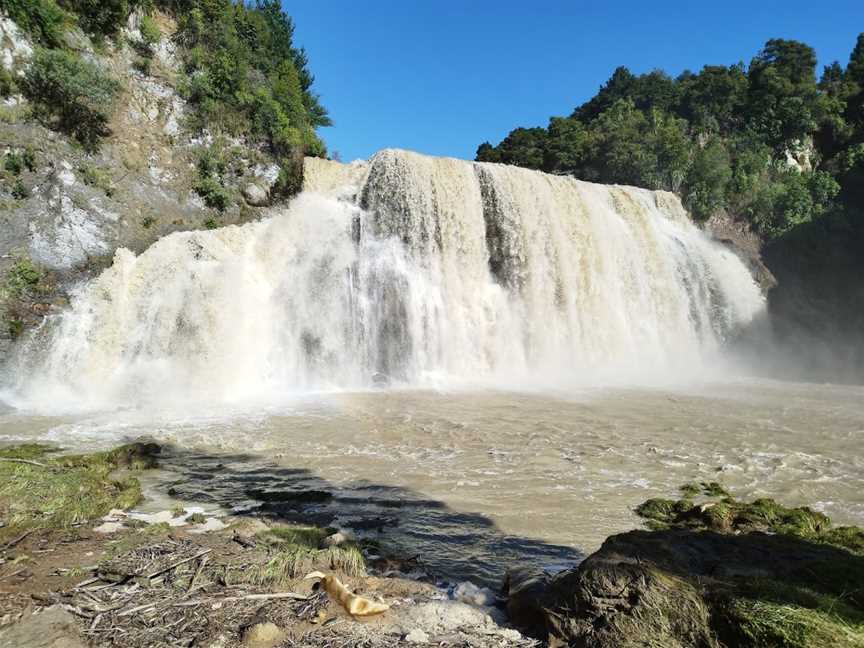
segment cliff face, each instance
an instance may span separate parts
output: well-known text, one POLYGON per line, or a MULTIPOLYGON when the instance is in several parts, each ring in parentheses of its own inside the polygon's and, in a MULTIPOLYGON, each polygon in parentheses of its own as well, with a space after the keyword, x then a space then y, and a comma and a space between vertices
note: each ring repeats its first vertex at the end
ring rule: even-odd
MULTIPOLYGON (((163 36, 144 60, 134 46, 140 41, 139 16, 133 14, 117 39, 97 45, 77 29, 66 36, 71 48, 106 71, 120 83, 120 95, 108 124, 109 133, 95 152, 89 152, 72 138, 48 128, 33 116, 33 108, 24 96, 15 93, 0 103, 0 276, 7 278, 22 263, 40 273, 27 290, 0 281, 0 355, 20 326, 32 323, 63 301, 63 292, 72 282, 89 277, 109 264, 116 248, 125 247, 139 253, 161 237, 174 231, 209 228, 258 218, 280 169, 269 153, 257 143, 212 136, 185 127, 190 108, 178 92, 180 64, 171 37, 176 26, 168 16, 156 15, 163 36), (226 199, 223 205, 208 206, 194 188, 201 179, 201 159, 207 157, 219 168, 217 181, 226 199)), ((10 18, 0 15, 0 65, 14 79, 22 78, 36 47, 10 18)))

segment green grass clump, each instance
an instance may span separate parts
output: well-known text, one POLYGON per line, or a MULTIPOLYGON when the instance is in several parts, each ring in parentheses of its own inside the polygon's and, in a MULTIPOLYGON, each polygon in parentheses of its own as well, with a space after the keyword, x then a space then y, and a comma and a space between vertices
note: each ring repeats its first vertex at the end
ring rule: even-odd
POLYGON ((72 16, 65 11, 53 0, 3 0, 0 5, 16 23, 36 41, 49 46, 57 47, 62 45, 64 31, 73 21, 72 16))
POLYGON ((679 489, 685 497, 676 501, 660 498, 650 499, 636 507, 635 512, 646 521, 646 526, 654 530, 669 528, 707 529, 722 532, 741 532, 760 531, 789 535, 846 547, 864 546, 864 532, 852 528, 832 529, 830 519, 826 516, 807 507, 786 507, 769 498, 761 498, 748 503, 735 500, 718 482, 687 483, 679 489), (695 504, 693 498, 701 494, 708 499, 695 504))
POLYGON ((82 180, 86 185, 101 189, 108 197, 112 196, 114 189, 110 174, 108 171, 89 164, 81 164, 78 168, 82 180))
POLYGON ((322 541, 334 530, 308 526, 280 526, 258 534, 256 538, 261 546, 269 552, 267 562, 244 566, 243 570, 226 573, 226 580, 235 583, 245 583, 266 586, 282 586, 315 570, 332 571, 348 576, 358 576, 366 574, 366 565, 360 546, 352 541, 336 546, 320 549, 322 541))
POLYGON ((129 509, 141 500, 141 486, 134 476, 115 477, 111 474, 119 468, 126 467, 135 470, 152 465, 152 459, 136 458, 147 445, 131 444, 112 451, 83 455, 47 457, 52 448, 34 444, 4 448, 0 454, 0 507, 0 514, 7 524, 0 529, 0 542, 28 530, 67 528, 74 524, 99 518, 113 508, 129 509))
POLYGON ((42 270, 26 258, 17 260, 7 271, 5 286, 7 292, 10 296, 18 298, 28 294, 39 292, 43 292, 43 284, 45 276, 42 270))
POLYGON ((734 595, 720 608, 725 621, 733 630, 733 636, 738 645, 753 646, 781 646, 785 648, 864 647, 864 612, 847 601, 842 594, 826 594, 814 591, 793 583, 759 579, 755 579, 739 586, 734 595))

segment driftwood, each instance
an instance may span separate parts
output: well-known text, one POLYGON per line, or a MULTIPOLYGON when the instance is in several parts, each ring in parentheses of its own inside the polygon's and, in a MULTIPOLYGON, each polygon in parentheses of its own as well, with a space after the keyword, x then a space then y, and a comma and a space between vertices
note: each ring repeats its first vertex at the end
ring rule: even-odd
POLYGON ((152 579, 164 573, 172 570, 179 566, 192 561, 203 556, 204 556, 212 551, 212 549, 206 549, 190 557, 185 558, 170 565, 145 575, 145 578, 153 580, 152 579))

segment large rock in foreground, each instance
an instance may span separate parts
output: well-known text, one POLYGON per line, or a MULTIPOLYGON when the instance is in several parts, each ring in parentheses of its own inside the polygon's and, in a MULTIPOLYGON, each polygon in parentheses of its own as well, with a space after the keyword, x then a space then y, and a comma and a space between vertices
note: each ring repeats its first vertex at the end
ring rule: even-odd
POLYGON ((519 619, 537 634, 548 634, 550 646, 605 648, 660 646, 667 648, 736 646, 788 646, 792 647, 843 646, 864 646, 864 558, 841 548, 788 536, 757 533, 726 535, 706 531, 672 530, 664 531, 636 531, 610 537, 599 550, 574 569, 548 579, 539 592, 535 584, 526 588, 524 577, 511 579, 510 618, 519 619))

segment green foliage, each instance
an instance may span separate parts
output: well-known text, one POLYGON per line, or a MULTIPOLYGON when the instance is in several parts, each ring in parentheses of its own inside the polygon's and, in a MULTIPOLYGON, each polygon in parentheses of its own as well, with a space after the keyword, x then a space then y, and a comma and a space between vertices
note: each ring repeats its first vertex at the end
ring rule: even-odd
POLYGON ((227 189, 215 179, 210 177, 206 177, 198 180, 193 187, 196 193, 201 196, 207 206, 218 210, 223 211, 230 205, 230 195, 227 189))
POLYGON ((660 70, 637 76, 619 67, 597 94, 566 117, 552 117, 547 128, 515 128, 496 146, 484 142, 477 150, 476 160, 512 164, 604 183, 621 183, 678 192, 696 219, 705 219, 722 210, 745 217, 767 240, 782 237, 798 227, 831 214, 855 230, 864 224, 864 33, 860 36, 846 68, 837 63, 827 66, 817 84, 814 51, 803 42, 770 39, 749 65, 707 66, 697 73, 686 71, 674 80, 660 70), (807 150, 812 168, 791 168, 787 155, 807 150))
POLYGON ((68 51, 39 48, 35 52, 24 81, 24 90, 28 97, 37 107, 38 115, 55 127, 76 137, 85 147, 94 148, 102 137, 108 134, 108 117, 119 89, 119 84, 94 63, 87 61, 68 51))
POLYGON ((28 188, 20 178, 17 178, 13 186, 11 193, 13 197, 17 200, 24 200, 30 197, 31 193, 30 189, 28 188))
POLYGON ((6 523, 0 530, 0 539, 14 537, 27 530, 42 528, 66 528, 74 524, 97 518, 113 508, 129 508, 142 499, 140 486, 136 477, 114 478, 110 474, 122 466, 131 466, 133 470, 151 467, 150 463, 130 463, 125 461, 136 444, 122 447, 115 451, 68 457, 45 458, 50 448, 30 444, 3 449, 0 456, 33 461, 37 463, 0 462, 0 511, 6 523))
POLYGON ((143 43, 151 52, 154 46, 159 43, 162 37, 161 31, 153 18, 149 14, 142 17, 139 27, 143 43))
POLYGON ((730 158, 726 149, 719 140, 712 140, 708 145, 696 151, 691 164, 687 171, 686 182, 685 201, 686 205, 697 219, 706 219, 712 214, 726 205, 727 190, 733 176, 730 158))
POLYGON ((17 261, 7 270, 5 286, 7 293, 13 297, 20 297, 29 293, 40 292, 44 276, 43 271, 35 265, 28 259, 24 258, 17 261))
MULTIPOLYGON (((190 0, 185 3, 189 10, 178 14, 178 41, 185 46, 187 81, 184 89, 189 101, 197 107, 192 127, 217 129, 236 135, 247 135, 267 141, 273 153, 280 159, 287 159, 295 155, 325 155, 324 145, 314 132, 316 127, 330 125, 329 118, 310 88, 314 77, 308 72, 306 54, 293 46, 293 24, 276 0, 259 0, 253 7, 225 0, 190 0)), ((295 192, 300 186, 286 178, 282 185, 286 192, 295 192)), ((212 183, 201 183, 201 189, 209 196, 216 188, 212 183)))
POLYGON ((109 197, 113 195, 114 189, 110 174, 108 170, 97 167, 93 165, 84 163, 79 166, 78 169, 82 180, 86 185, 101 189, 109 197))
POLYGON ((37 42, 50 47, 58 47, 62 45, 65 28, 72 22, 72 17, 66 12, 53 0, 0 0, 0 9, 4 10, 15 22, 37 42))
POLYGON ((0 98, 5 98, 17 93, 17 85, 11 73, 2 66, 0 66, 0 98))
POLYGON ((335 571, 347 576, 363 576, 366 572, 365 560, 359 546, 353 542, 348 542, 335 546, 321 548, 322 540, 334 530, 316 527, 298 526, 279 526, 257 534, 256 539, 260 546, 267 550, 268 556, 265 562, 250 565, 239 573, 229 572, 225 574, 225 581, 231 584, 242 583, 272 586, 285 586, 291 581, 316 570, 335 571))
POLYGON ((806 507, 788 508, 771 499, 763 498, 748 502, 742 502, 733 498, 723 486, 716 482, 702 482, 698 484, 686 484, 679 488, 684 498, 677 500, 657 498, 648 500, 636 507, 635 511, 645 522, 648 527, 655 530, 670 528, 706 529, 736 534, 757 531, 788 535, 812 541, 840 547, 855 552, 864 552, 864 530, 856 527, 832 527, 829 517, 806 507), (694 497, 708 498, 695 504, 694 497))
POLYGON ((134 0, 59 0, 66 9, 75 14, 82 29, 98 39, 115 36, 119 30, 125 23, 130 13, 139 2, 134 0))

